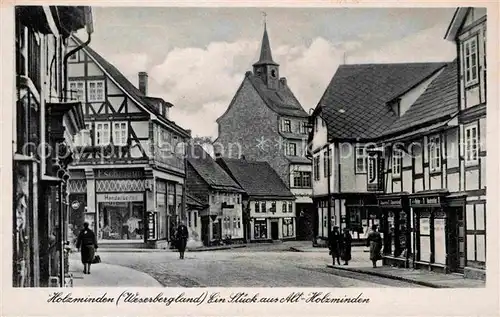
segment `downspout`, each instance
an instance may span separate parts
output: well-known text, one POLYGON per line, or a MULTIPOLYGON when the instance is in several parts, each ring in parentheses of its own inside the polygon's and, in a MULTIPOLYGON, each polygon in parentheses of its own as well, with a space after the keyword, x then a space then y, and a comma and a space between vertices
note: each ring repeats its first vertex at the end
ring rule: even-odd
POLYGON ((90 30, 87 30, 87 33, 88 37, 87 41, 65 54, 63 61, 64 73, 64 88, 63 92, 64 96, 65 103, 68 99, 68 76, 67 65, 69 57, 75 53, 86 47, 90 43, 91 39, 91 34, 90 30))

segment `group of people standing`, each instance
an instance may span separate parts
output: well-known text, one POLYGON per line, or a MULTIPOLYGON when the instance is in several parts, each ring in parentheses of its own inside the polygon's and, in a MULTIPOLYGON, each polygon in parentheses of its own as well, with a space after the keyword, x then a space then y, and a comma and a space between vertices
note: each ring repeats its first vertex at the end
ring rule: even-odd
MULTIPOLYGON (((329 237, 329 248, 333 261, 333 265, 337 264, 340 265, 340 260, 344 261, 344 265, 348 265, 348 263, 352 258, 351 252, 352 246, 352 236, 350 233, 348 228, 345 228, 341 234, 338 226, 335 226, 329 237)), ((382 239, 381 234, 377 230, 377 226, 373 224, 372 229, 367 238, 367 245, 370 249, 370 259, 374 268, 376 267, 376 262, 381 259, 382 239)))

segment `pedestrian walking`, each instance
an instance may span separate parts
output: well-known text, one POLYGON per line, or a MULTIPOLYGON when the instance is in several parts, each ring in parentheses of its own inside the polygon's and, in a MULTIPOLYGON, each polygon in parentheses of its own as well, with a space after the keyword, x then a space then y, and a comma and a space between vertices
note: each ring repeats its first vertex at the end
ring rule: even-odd
POLYGON ((183 222, 181 222, 177 229, 176 238, 176 240, 177 248, 180 254, 180 259, 184 259, 184 254, 186 247, 187 242, 189 235, 188 229, 183 222))
POLYGON ((352 238, 352 236, 350 233, 348 228, 344 228, 341 240, 342 242, 342 248, 341 257, 344 262, 344 265, 348 265, 348 263, 351 259, 352 238))
POLYGON ((330 255, 332 256, 333 261, 333 265, 335 265, 335 260, 337 260, 337 262, 340 266, 340 253, 342 249, 342 240, 341 242, 342 237, 339 231, 339 227, 335 226, 332 231, 330 235, 329 242, 330 255))
POLYGON ((377 230, 377 225, 373 225, 371 228, 372 230, 369 234, 367 238, 367 245, 370 249, 370 259, 372 262, 374 269, 376 266, 376 262, 381 259, 381 254, 380 254, 382 246, 382 238, 380 234, 377 230))
POLYGON ((90 274, 90 267, 94 258, 96 249, 98 248, 96 237, 93 231, 89 227, 89 223, 85 222, 83 225, 84 228, 81 230, 78 236, 76 245, 77 249, 81 250, 81 260, 84 266, 83 274, 90 274))

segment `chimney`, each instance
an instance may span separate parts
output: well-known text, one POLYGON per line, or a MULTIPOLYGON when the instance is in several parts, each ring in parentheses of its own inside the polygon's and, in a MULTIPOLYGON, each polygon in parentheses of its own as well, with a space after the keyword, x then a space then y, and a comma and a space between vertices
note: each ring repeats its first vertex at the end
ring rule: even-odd
POLYGON ((147 72, 139 72, 138 75, 138 87, 141 92, 146 96, 147 96, 148 76, 147 72))
POLYGON ((282 86, 286 86, 287 85, 287 81, 285 77, 281 77, 283 78, 279 78, 281 79, 279 80, 282 86))

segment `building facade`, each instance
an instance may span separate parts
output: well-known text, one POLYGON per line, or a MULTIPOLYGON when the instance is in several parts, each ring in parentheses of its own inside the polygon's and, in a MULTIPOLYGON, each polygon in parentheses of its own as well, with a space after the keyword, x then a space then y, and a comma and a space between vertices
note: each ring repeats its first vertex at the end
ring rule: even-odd
POLYGON ((456 179, 458 191, 466 196, 461 207, 465 209, 458 223, 465 232, 460 238, 457 253, 458 251, 462 260, 461 265, 466 276, 485 278, 486 250, 486 155, 487 151, 486 146, 487 73, 486 60, 487 45, 486 28, 487 15, 486 8, 458 8, 450 24, 446 34, 446 39, 456 43, 458 55, 459 96, 458 119, 459 123, 458 134, 460 149, 460 155, 456 165, 459 172, 456 179))
POLYGON ((383 193, 384 178, 372 179, 373 165, 369 165, 368 150, 377 146, 377 137, 384 133, 426 88, 444 67, 445 63, 403 63, 401 64, 361 64, 340 66, 310 119, 313 126, 310 149, 313 163, 313 196, 316 206, 315 234, 317 243, 325 243, 329 233, 329 225, 344 228, 349 228, 356 243, 362 243, 367 236, 372 225, 381 225, 381 216, 376 195, 383 193))
POLYGON ((267 30, 265 28, 264 32, 259 60, 253 66, 253 71, 246 72, 244 79, 225 113, 217 119, 218 127, 218 137, 214 143, 214 151, 224 157, 231 158, 239 158, 243 155, 248 159, 268 162, 278 174, 296 197, 295 206, 299 216, 297 238, 302 239, 310 239, 312 231, 312 217, 313 207, 311 197, 312 192, 311 175, 311 161, 306 156, 308 129, 308 115, 294 95, 288 85, 286 78, 280 77, 278 64, 273 61, 267 30))
MULTIPOLYGON (((138 73, 138 89, 112 65, 90 47, 86 47, 70 57, 68 70, 69 86, 74 96, 84 104, 83 109, 86 128, 74 138, 78 152, 78 156, 71 166, 70 197, 72 209, 70 218, 73 231, 77 232, 83 222, 87 221, 95 231, 101 244, 110 247, 125 245, 136 247, 166 247, 175 228, 180 220, 185 218, 185 199, 184 190, 185 170, 184 157, 185 145, 190 137, 190 131, 183 129, 169 119, 169 110, 173 105, 160 98, 148 97, 147 92, 148 77, 146 72, 138 73)), ((72 45, 79 45, 81 41, 73 36, 72 45)))
POLYGON ((67 223, 68 201, 67 197, 68 165, 73 158, 74 148, 71 137, 84 128, 82 111, 80 102, 71 98, 66 92, 67 80, 65 75, 67 58, 73 51, 68 46, 68 38, 72 33, 85 28, 89 36, 93 32, 91 7, 73 6, 16 6, 15 13, 16 103, 13 111, 14 122, 13 157, 13 264, 13 287, 56 287, 70 285, 69 267, 64 246, 67 236, 67 223))
POLYGON ((218 157, 217 162, 242 188, 245 191, 243 195, 244 225, 247 241, 254 242, 263 242, 281 240, 296 240, 297 219, 295 207, 295 197, 272 167, 267 162, 259 161, 253 161, 245 159, 233 159, 218 157))
MULTIPOLYGON (((486 29, 486 10, 479 8, 458 8, 445 37, 457 43, 457 59, 445 64, 428 64, 430 68, 421 69, 421 78, 414 77, 404 85, 403 75, 393 70, 388 80, 397 80, 401 86, 384 99, 376 120, 363 115, 373 113, 374 103, 367 102, 356 115, 358 124, 378 127, 365 136, 359 135, 356 143, 344 139, 343 146, 351 147, 350 155, 339 149, 340 144, 331 141, 346 131, 340 128, 349 119, 342 116, 357 107, 347 107, 349 100, 353 100, 344 87, 376 85, 381 81, 363 72, 362 67, 377 69, 378 78, 389 65, 360 66, 356 65, 344 66, 357 68, 362 77, 351 77, 349 84, 337 79, 328 89, 311 119, 317 122, 312 135, 314 176, 313 191, 318 201, 318 218, 324 215, 328 202, 321 198, 326 188, 332 189, 330 206, 331 222, 354 230, 352 219, 361 218, 361 227, 377 224, 384 237, 383 260, 385 264, 462 274, 466 277, 485 279, 486 247, 486 29), (353 190, 359 198, 355 210, 348 199, 338 203, 334 196, 353 190), (360 178, 346 167, 342 157, 348 157, 357 171, 365 170, 366 174, 360 178), (321 179, 321 172, 334 178, 329 184, 321 179), (357 208, 365 210, 365 217, 356 215, 357 208), (322 159, 328 165, 323 172, 322 159)), ((341 67, 335 76, 343 77, 346 70, 341 67)), ((370 94, 358 93, 357 98, 365 98, 370 94)), ((323 221, 317 229, 329 224, 321 217, 323 221)), ((412 67, 408 64, 403 74, 412 67)), ((320 233, 328 232, 328 227, 320 233)), ((414 70, 412 76, 419 74, 414 70)))
POLYGON ((242 198, 243 190, 214 160, 200 145, 192 145, 188 147, 187 177, 186 182, 188 191, 199 203, 208 206, 197 214, 201 217, 201 240, 205 246, 235 243, 240 243, 244 241, 243 219, 242 206, 242 198))

